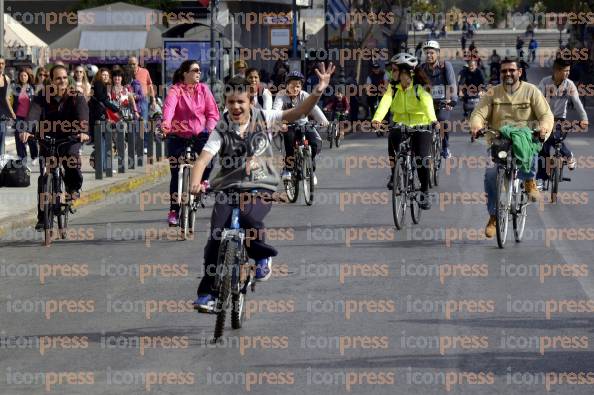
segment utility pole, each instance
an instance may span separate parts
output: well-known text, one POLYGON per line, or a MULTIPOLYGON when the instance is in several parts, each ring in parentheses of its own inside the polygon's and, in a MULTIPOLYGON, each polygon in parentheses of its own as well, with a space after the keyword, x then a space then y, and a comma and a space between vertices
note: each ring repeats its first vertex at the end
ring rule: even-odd
POLYGON ((0 0, 0 9, 1 13, 0 22, 0 56, 4 57, 4 0, 0 0))
POLYGON ((211 19, 210 34, 210 46, 211 50, 209 51, 210 57, 210 66, 209 70, 210 78, 210 86, 211 92, 214 88, 215 72, 215 58, 219 59, 218 58, 218 51, 215 47, 215 14, 218 4, 218 0, 210 0, 210 15, 211 19))

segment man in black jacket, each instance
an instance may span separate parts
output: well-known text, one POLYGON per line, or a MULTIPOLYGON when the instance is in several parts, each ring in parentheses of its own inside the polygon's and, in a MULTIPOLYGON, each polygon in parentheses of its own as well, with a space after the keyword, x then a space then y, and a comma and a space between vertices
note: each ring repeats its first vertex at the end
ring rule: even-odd
MULTIPOLYGON (((28 116, 28 121, 34 125, 41 138, 47 135, 66 142, 59 145, 57 154, 64 171, 64 180, 67 199, 76 199, 82 186, 83 178, 79 151, 82 143, 89 140, 88 130, 89 126, 89 108, 83 95, 76 91, 75 87, 69 85, 67 69, 63 66, 57 65, 52 68, 50 72, 51 84, 34 98, 28 116), (70 136, 77 136, 76 141, 67 141, 70 136)), ((42 175, 44 172, 47 160, 50 166, 55 164, 57 160, 48 158, 48 153, 42 142, 40 152, 42 175)), ((38 222, 35 228, 39 231, 43 230, 43 214, 38 205, 38 222)), ((21 138, 24 143, 30 137, 31 133, 22 133, 21 138)), ((38 180, 38 192, 40 197, 41 176, 38 180)))

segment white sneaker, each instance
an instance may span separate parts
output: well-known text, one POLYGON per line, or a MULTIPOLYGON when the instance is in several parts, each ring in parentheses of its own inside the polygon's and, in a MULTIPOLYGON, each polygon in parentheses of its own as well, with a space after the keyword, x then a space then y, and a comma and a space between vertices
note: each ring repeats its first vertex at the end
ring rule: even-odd
POLYGON ((313 177, 314 186, 315 185, 319 184, 318 183, 317 178, 314 172, 313 177))
POLYGON ((39 158, 36 158, 32 160, 31 165, 33 166, 37 166, 39 162, 38 159, 39 158))
POLYGON ((540 191, 542 191, 544 187, 544 181, 541 179, 537 179, 536 182, 537 189, 540 191))
POLYGON ((290 171, 284 170, 283 171, 281 174, 281 179, 284 181, 290 181, 292 176, 290 171))
POLYGON ((147 154, 148 153, 148 149, 146 148, 144 148, 143 151, 144 154, 147 154))

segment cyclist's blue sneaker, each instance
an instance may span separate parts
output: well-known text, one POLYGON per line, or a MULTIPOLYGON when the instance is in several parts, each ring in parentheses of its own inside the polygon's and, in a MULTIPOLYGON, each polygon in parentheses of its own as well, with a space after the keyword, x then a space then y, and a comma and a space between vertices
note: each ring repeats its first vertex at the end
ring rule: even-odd
POLYGON ((205 294, 203 295, 199 295, 195 301, 193 302, 193 306, 196 311, 203 313, 214 313, 216 304, 216 301, 213 295, 209 294, 205 294))
POLYGON ((256 272, 255 277, 256 281, 265 281, 269 279, 272 273, 271 267, 272 265, 272 260, 269 256, 269 258, 260 259, 256 261, 256 272))
POLYGON ((447 148, 445 149, 443 149, 441 153, 441 156, 446 159, 451 158, 451 153, 449 149, 447 148))

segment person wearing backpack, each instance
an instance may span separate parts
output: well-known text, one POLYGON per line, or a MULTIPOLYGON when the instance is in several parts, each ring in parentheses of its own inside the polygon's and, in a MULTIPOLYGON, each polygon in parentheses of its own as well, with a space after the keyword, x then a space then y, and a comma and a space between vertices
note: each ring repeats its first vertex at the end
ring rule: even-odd
POLYGON ((452 64, 447 61, 440 62, 440 44, 436 41, 431 40, 424 43, 423 47, 426 57, 426 61, 420 67, 428 77, 431 85, 431 92, 434 108, 437 118, 441 125, 442 137, 442 157, 447 158, 451 157, 449 146, 449 122, 452 110, 458 102, 456 76, 452 64))
MULTIPOLYGON (((381 128, 383 119, 389 110, 393 114, 393 123, 404 125, 408 127, 418 127, 417 131, 412 135, 411 141, 415 155, 415 159, 421 160, 421 164, 417 168, 423 196, 419 204, 422 209, 427 210, 431 207, 428 191, 429 187, 429 162, 433 128, 438 125, 431 94, 424 89, 430 87, 428 77, 418 64, 417 58, 407 53, 400 53, 394 58, 399 70, 398 76, 399 81, 396 85, 390 84, 387 91, 384 95, 372 120, 372 124, 375 129, 381 128)), ((402 136, 402 131, 396 128, 390 132, 388 139, 388 150, 392 175, 395 167, 395 159, 398 155, 402 136)), ((392 176, 387 186, 389 190, 393 188, 392 176)))

